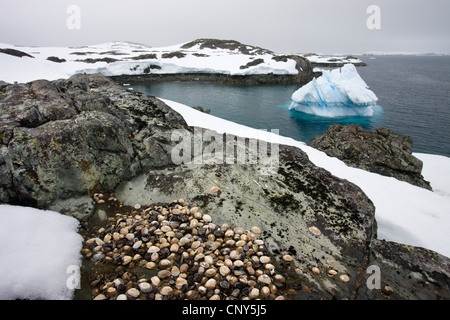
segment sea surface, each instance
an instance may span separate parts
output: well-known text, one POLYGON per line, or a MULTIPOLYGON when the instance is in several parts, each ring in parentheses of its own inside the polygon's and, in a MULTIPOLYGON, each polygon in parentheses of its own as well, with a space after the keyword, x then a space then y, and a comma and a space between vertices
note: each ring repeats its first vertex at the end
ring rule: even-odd
POLYGON ((358 68, 359 73, 379 99, 373 117, 324 118, 305 114, 292 110, 288 110, 291 100, 291 95, 300 87, 296 85, 265 85, 241 86, 199 82, 171 82, 140 84, 131 84, 133 89, 155 96, 179 102, 191 106, 199 106, 205 109, 210 109, 212 115, 254 128, 267 130, 278 129, 281 135, 307 142, 316 135, 323 134, 332 123, 358 123, 366 129, 373 130, 377 128, 384 127, 412 137, 413 141, 413 151, 418 152, 450 156, 450 56, 359 56, 368 66, 358 68))

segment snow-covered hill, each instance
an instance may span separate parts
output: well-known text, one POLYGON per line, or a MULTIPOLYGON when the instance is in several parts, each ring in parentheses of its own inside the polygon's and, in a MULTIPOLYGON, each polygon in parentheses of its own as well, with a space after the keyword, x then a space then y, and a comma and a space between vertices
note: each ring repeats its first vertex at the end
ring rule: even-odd
POLYGON ((113 42, 97 45, 78 47, 20 47, 0 43, 0 49, 7 49, 0 52, 0 80, 8 82, 26 82, 42 78, 49 80, 54 80, 60 78, 66 78, 78 73, 101 73, 108 76, 121 75, 162 74, 185 73, 213 73, 235 75, 267 74, 272 73, 278 75, 294 75, 298 73, 295 60, 278 55, 268 50, 253 46, 245 45, 235 41, 207 39, 203 39, 167 47, 154 48, 139 44, 124 42, 113 42), (20 54, 12 55, 11 50, 16 50, 20 54))

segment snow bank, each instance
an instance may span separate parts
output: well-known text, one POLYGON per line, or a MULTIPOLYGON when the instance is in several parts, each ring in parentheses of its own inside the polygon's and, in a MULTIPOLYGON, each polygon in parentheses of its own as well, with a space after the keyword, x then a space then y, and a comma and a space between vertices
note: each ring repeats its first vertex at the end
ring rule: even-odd
POLYGON ((331 70, 323 70, 322 76, 313 80, 292 94, 290 108, 302 112, 325 117, 358 116, 373 116, 373 111, 372 107, 375 106, 378 99, 374 93, 368 89, 367 85, 358 73, 355 66, 347 63, 344 67, 331 70))
POLYGON ((82 247, 82 237, 77 233, 78 227, 78 221, 74 218, 50 211, 43 211, 32 208, 6 205, 0 205, 0 275, 0 300, 19 299, 39 299, 64 300, 73 298, 73 288, 67 287, 67 281, 76 274, 68 268, 71 266, 80 267, 81 263, 80 251, 82 247))
POLYGON ((197 126, 217 131, 221 133, 227 133, 269 141, 298 147, 307 153, 309 158, 314 164, 327 170, 336 176, 357 184, 373 202, 376 208, 376 218, 378 225, 378 238, 405 244, 427 248, 450 257, 450 237, 448 231, 450 227, 450 184, 448 180, 450 169, 450 158, 441 156, 418 154, 418 156, 424 163, 423 175, 437 191, 432 192, 395 179, 348 166, 338 159, 330 157, 322 152, 294 139, 276 135, 270 132, 265 132, 228 121, 203 113, 182 104, 162 99, 167 104, 182 115, 189 126, 197 126))

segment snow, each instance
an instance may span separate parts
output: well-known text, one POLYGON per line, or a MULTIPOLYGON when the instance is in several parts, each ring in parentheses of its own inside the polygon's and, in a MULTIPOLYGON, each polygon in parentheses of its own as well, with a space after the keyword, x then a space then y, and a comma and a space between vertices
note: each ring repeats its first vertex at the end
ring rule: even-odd
POLYGON ((334 175, 358 185, 373 202, 376 208, 375 216, 378 226, 378 238, 405 244, 430 249, 450 258, 450 237, 447 232, 450 228, 450 184, 448 180, 450 169, 450 158, 442 156, 423 154, 416 154, 424 163, 423 175, 425 179, 429 181, 435 190, 434 192, 395 179, 348 166, 338 159, 330 157, 324 153, 308 146, 304 143, 287 137, 280 136, 270 132, 265 132, 228 121, 198 111, 182 104, 168 100, 161 99, 168 105, 183 116, 188 125, 201 127, 214 130, 220 133, 228 133, 244 137, 256 138, 271 142, 294 146, 299 148, 306 152, 309 158, 314 164, 327 170, 334 175))
POLYGON ((26 299, 64 300, 73 298, 73 285, 67 285, 68 280, 74 275, 70 268, 79 268, 81 264, 82 237, 77 233, 79 223, 76 219, 54 212, 25 207, 6 205, 0 205, 0 271, 1 275, 0 282, 0 300, 26 299))
POLYGON ((0 43, 0 48, 10 48, 25 52, 33 56, 34 58, 24 57, 20 58, 5 54, 0 54, 0 80, 8 82, 27 82, 39 79, 55 80, 62 78, 67 78, 78 73, 85 73, 89 74, 100 73, 109 76, 145 74, 144 70, 152 65, 160 66, 160 69, 151 69, 151 73, 156 74, 191 73, 216 73, 234 75, 267 74, 271 73, 280 75, 297 74, 296 62, 290 58, 286 62, 273 60, 274 55, 266 54, 245 55, 233 50, 204 48, 199 50, 199 44, 188 49, 182 49, 183 44, 166 47, 152 48, 147 46, 125 42, 112 42, 103 44, 75 48, 67 47, 21 47, 0 43), (109 58, 119 60, 111 63, 102 62, 88 63, 79 60, 109 58), (178 52, 184 53, 184 57, 163 58, 163 53, 178 52), (243 69, 241 67, 256 59, 264 59, 263 63, 243 69), (131 58, 146 54, 155 54, 157 58, 135 60, 131 58), (61 63, 57 63, 47 60, 51 55, 67 61, 61 63))
POLYGON ((331 70, 323 70, 322 76, 313 80, 293 93, 290 108, 301 112, 313 114, 320 116, 327 117, 356 116, 373 116, 373 108, 376 104, 378 99, 374 93, 368 89, 368 86, 360 76, 357 71, 355 66, 351 64, 347 64, 342 67, 331 70))

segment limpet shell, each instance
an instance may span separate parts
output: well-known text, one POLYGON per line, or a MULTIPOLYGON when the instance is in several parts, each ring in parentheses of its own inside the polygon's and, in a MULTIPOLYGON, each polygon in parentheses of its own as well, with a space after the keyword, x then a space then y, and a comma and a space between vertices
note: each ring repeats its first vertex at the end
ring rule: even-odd
POLYGON ((313 233, 315 235, 320 235, 321 233, 321 232, 318 228, 313 226, 314 227, 309 227, 309 231, 313 233))
POLYGON ((255 226, 254 225, 251 229, 252 232, 256 234, 260 234, 262 232, 260 228, 255 226))
POLYGON ((162 259, 159 263, 159 267, 163 269, 168 268, 172 266, 172 262, 170 260, 166 259, 162 259))
POLYGON ((336 270, 331 269, 331 270, 328 271, 329 276, 332 277, 338 274, 336 270))
POLYGON ((253 288, 250 293, 249 296, 250 298, 255 299, 259 298, 260 294, 260 290, 256 288, 253 288))
POLYGON ((348 282, 350 279, 348 275, 342 275, 339 277, 341 281, 346 282, 348 282))
POLYGON ((143 282, 139 284, 139 288, 143 293, 147 293, 151 292, 152 288, 152 286, 147 282, 143 282))
POLYGON ((130 288, 130 289, 126 291, 126 293, 127 297, 134 298, 138 298, 140 295, 140 291, 135 288, 130 288))
POLYGON ((210 268, 205 271, 205 275, 210 278, 215 276, 217 272, 217 270, 213 268, 210 268))
POLYGON ((172 293, 173 293, 173 289, 169 286, 165 286, 160 289, 160 293, 163 295, 168 295, 172 293))
POLYGON ((208 289, 215 289, 216 285, 217 285, 217 281, 214 279, 210 279, 205 283, 204 287, 208 289))
POLYGON ((210 191, 210 192, 214 193, 220 190, 219 189, 217 186, 215 186, 211 188, 210 191))
POLYGON ((202 216, 204 222, 208 223, 212 222, 212 217, 210 215, 206 214, 204 216, 203 214, 203 218, 202 216))
POLYGON ((224 265, 220 267, 219 270, 219 271, 222 276, 226 276, 230 274, 231 270, 230 272, 230 268, 225 265, 224 265))
POLYGON ((123 265, 127 265, 128 264, 132 261, 132 257, 130 256, 124 256, 122 260, 123 265))
POLYGON ((271 279, 267 274, 263 274, 258 277, 258 281, 265 284, 269 284, 271 283, 271 279))
POLYGON ((153 276, 150 280, 153 286, 158 287, 161 283, 161 281, 158 276, 153 276))
POLYGON ((148 250, 146 251, 149 253, 155 253, 160 251, 160 248, 155 246, 150 246, 148 250))

